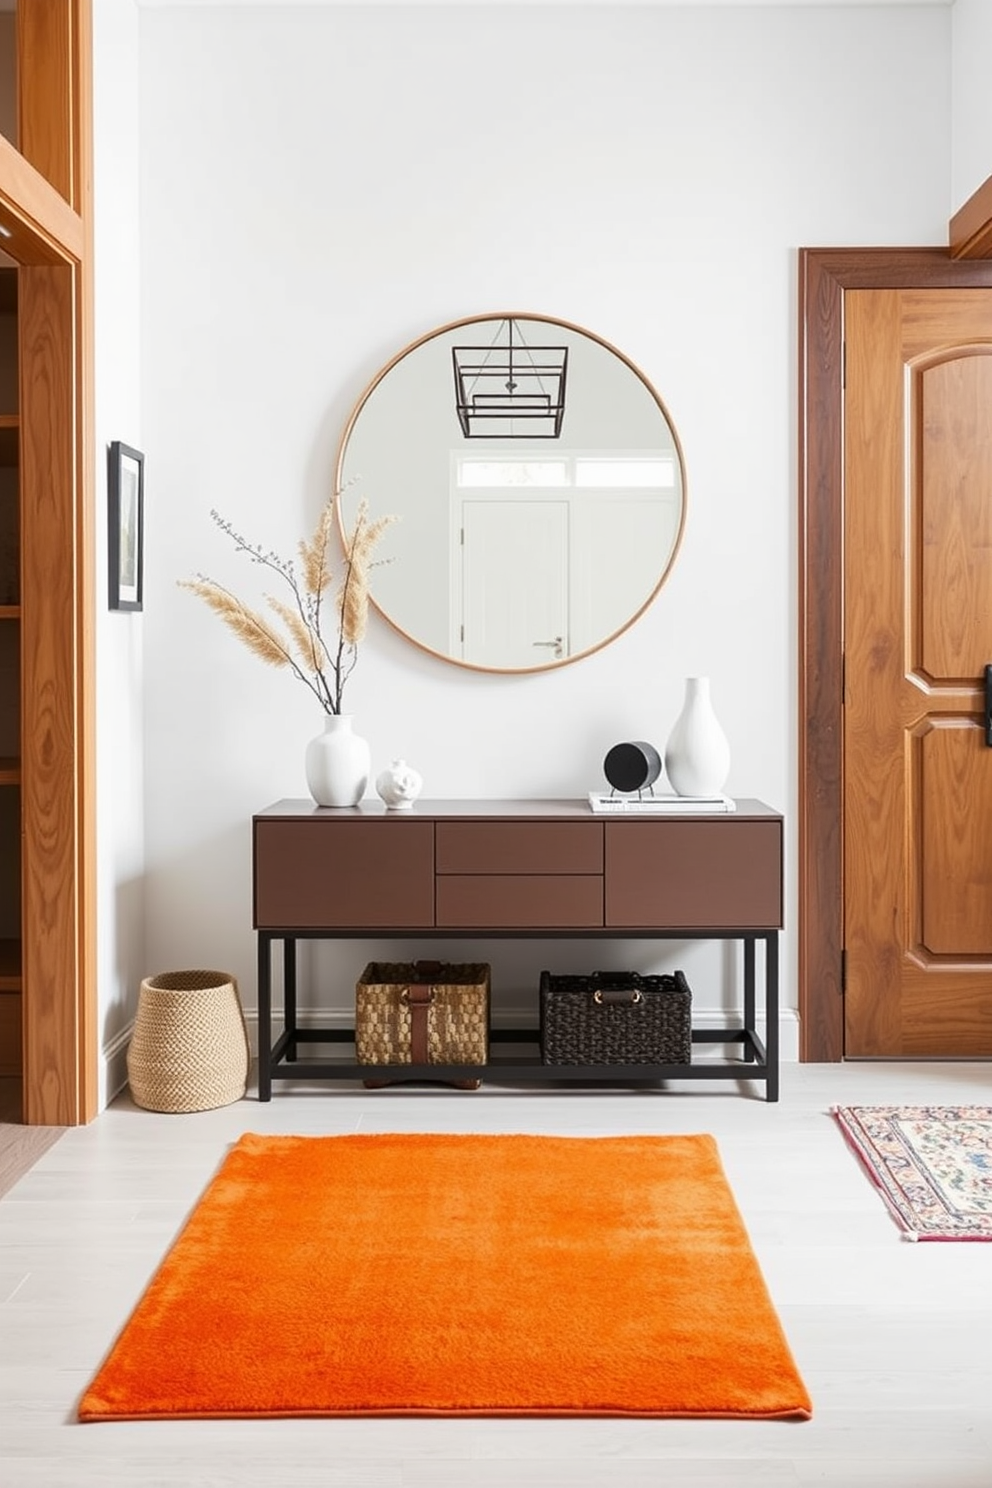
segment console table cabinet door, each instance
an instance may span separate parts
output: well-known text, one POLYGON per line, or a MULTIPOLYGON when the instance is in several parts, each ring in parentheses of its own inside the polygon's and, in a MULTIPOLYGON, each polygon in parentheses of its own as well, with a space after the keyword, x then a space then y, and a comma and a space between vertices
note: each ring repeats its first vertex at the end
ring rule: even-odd
POLYGON ((723 818, 714 821, 606 822, 606 927, 640 927, 773 929, 782 925, 782 822, 723 818))
POLYGON ((275 819, 257 820, 255 826, 255 925, 271 929, 430 928, 434 923, 434 835, 432 822, 412 820, 341 820, 310 818, 296 821, 275 819))

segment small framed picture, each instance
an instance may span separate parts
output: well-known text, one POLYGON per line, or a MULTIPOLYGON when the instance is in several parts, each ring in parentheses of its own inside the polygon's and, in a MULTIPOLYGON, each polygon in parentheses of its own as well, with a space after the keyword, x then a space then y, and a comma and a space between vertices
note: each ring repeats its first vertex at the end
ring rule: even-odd
POLYGON ((143 537, 144 455, 118 440, 109 446, 108 491, 109 585, 109 608, 117 610, 142 611, 143 591, 143 537))

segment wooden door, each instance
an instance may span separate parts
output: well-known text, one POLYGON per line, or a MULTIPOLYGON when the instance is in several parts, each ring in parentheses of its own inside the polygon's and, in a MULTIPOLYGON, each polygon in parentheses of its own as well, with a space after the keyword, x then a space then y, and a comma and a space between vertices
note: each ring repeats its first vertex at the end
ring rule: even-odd
POLYGON ((851 291, 846 296, 844 647, 844 838, 845 1054, 849 1056, 986 1056, 992 1054, 992 749, 986 744, 984 674, 992 659, 992 291, 894 289, 851 291))

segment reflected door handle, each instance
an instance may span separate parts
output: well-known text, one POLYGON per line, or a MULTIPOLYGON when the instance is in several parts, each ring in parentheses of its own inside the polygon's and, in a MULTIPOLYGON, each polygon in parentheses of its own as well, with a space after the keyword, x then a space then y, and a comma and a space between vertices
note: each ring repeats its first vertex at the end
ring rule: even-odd
POLYGON ((992 664, 986 664, 984 671, 984 718, 985 740, 987 746, 992 748, 992 664))
MULTIPOLYGON (((554 648, 556 659, 561 658, 562 654, 563 640, 563 636, 558 636, 551 640, 532 642, 533 646, 554 648)), ((986 670, 992 672, 992 666, 986 670)))

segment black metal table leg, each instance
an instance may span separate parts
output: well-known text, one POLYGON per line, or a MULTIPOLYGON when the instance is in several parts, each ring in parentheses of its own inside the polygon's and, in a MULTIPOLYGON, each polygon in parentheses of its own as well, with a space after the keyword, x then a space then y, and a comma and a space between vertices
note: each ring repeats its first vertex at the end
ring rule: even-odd
POLYGON ((298 1056, 295 1035, 297 1031, 297 969, 296 940, 292 937, 285 937, 283 943, 284 995, 284 1028, 290 1036, 286 1051, 290 1060, 296 1060, 298 1056))
POLYGON ((767 1068, 766 1099, 773 1102, 779 1099, 779 949, 777 932, 770 932, 765 936, 766 956, 766 1050, 767 1068))
POLYGON ((267 933, 259 931, 257 941, 258 1058, 258 1098, 260 1102, 268 1102, 271 1098, 271 1052, 272 1046, 271 1015, 271 938, 267 933))
MULTIPOLYGON (((753 936, 745 936, 743 940, 744 978, 744 1030, 752 1036, 755 1032, 756 1005, 755 1000, 755 941, 753 936)), ((745 1039, 743 1057, 746 1062, 753 1062, 757 1056, 751 1040, 745 1039)))

